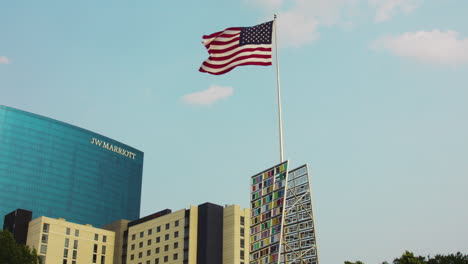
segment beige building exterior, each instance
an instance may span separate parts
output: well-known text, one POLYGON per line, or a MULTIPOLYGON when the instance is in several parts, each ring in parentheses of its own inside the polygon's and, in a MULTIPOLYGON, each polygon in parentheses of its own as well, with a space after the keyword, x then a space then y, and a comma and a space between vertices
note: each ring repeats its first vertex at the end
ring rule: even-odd
POLYGON ((124 222, 118 221, 105 226, 104 228, 116 232, 115 252, 119 255, 114 257, 114 264, 239 264, 248 263, 249 249, 248 244, 250 216, 250 209, 242 209, 237 205, 221 206, 207 203, 199 206, 191 205, 188 209, 184 209, 173 212, 167 209, 131 222, 124 222), (124 229, 127 224, 129 229, 124 229), (120 249, 123 253, 118 253, 120 249))
POLYGON ((250 230, 249 226, 250 220, 250 209, 242 209, 237 205, 231 205, 224 208, 223 221, 223 264, 240 264, 249 263, 249 244, 250 230))
POLYGON ((85 264, 89 263, 108 264, 113 264, 115 234, 114 232, 93 227, 90 225, 84 225, 68 222, 64 219, 55 219, 42 216, 30 221, 26 245, 35 248, 40 256, 43 264, 85 264))
POLYGON ((197 207, 191 205, 189 210, 184 209, 143 222, 128 228, 128 235, 126 264, 143 264, 184 263, 184 260, 189 263, 196 263, 197 241, 196 242, 197 232, 197 207), (186 218, 187 211, 190 212, 186 218))
POLYGON ((113 259, 113 264, 121 264, 126 261, 122 259, 123 255, 125 257, 126 255, 124 251, 124 246, 126 242, 125 239, 126 239, 125 235, 128 228, 128 223, 131 221, 122 219, 106 225, 102 228, 108 230, 115 232, 114 254, 113 259))

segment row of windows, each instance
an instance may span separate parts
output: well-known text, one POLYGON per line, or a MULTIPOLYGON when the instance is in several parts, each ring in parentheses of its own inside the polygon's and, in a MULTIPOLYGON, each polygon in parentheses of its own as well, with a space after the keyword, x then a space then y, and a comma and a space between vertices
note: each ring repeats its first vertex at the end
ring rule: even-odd
MULTIPOLYGON (((146 244, 147 246, 151 246, 152 244, 152 239, 148 239, 146 244)), ((175 231, 173 236, 175 237, 173 238, 178 238, 179 236, 179 231, 175 231)), ((170 234, 166 234, 164 237, 165 242, 166 241, 170 239, 170 234)), ((155 239, 155 243, 160 243, 161 241, 161 237, 156 237, 155 239)), ((144 246, 144 242, 142 241, 140 242, 139 243, 139 248, 142 248, 144 246)), ((134 250, 136 248, 136 244, 132 244, 131 246, 131 250, 134 250)))
MULTIPOLYGON (((106 246, 103 245, 101 249, 101 254, 105 255, 106 253, 106 246)), ((98 253, 98 245, 96 244, 94 244, 93 251, 93 253, 98 253)))
MULTIPOLYGON (((102 242, 106 243, 107 241, 107 237, 106 235, 102 235, 102 242)), ((97 241, 99 241, 99 234, 95 234, 94 236, 94 240, 97 241)))
MULTIPOLYGON (((173 249, 175 249, 179 248, 179 243, 177 242, 176 241, 173 245, 173 249)), ((154 252, 155 254, 159 254, 160 252, 160 247, 156 247, 154 252)), ((169 250, 169 245, 165 245, 164 248, 164 252, 170 251, 169 250)), ((151 250, 149 249, 147 250, 146 251, 146 256, 151 256, 151 250)), ((138 258, 142 258, 143 256, 143 252, 139 252, 138 254, 138 258)), ((130 256, 131 260, 133 260, 135 256, 136 255, 132 254, 130 256)), ((132 250, 134 249, 132 246, 132 250)))
MULTIPOLYGON (((95 254, 93 254, 92 263, 97 263, 97 255, 95 254)), ((105 256, 102 255, 101 258, 101 264, 105 264, 105 256)))
MULTIPOLYGON (((75 248, 72 252, 72 259, 75 260, 76 260, 77 256, 77 251, 75 248)), ((68 258, 68 249, 66 248, 64 249, 64 253, 63 257, 64 259, 68 258)))
MULTIPOLYGON (((180 223, 179 219, 174 222, 174 227, 178 227, 180 223)), ((153 233, 153 229, 148 229, 147 231, 147 235, 152 235, 153 233)), ((170 223, 166 223, 165 226, 165 230, 169 230, 171 227, 170 228, 170 223)), ((159 226, 155 228, 157 233, 161 232, 161 226, 159 226)), ((144 231, 142 231, 139 233, 139 237, 142 238, 144 237, 144 231)), ((135 240, 136 238, 136 234, 132 234, 132 240, 135 240)))
MULTIPOLYGON (((165 263, 169 261, 169 256, 164 256, 161 260, 162 261, 165 263)), ((154 260, 154 264, 160 264, 160 260, 160 258, 155 258, 154 260)), ((173 254, 173 260, 178 260, 178 253, 174 253, 176 254, 173 254)), ((146 261, 147 264, 151 264, 151 261, 149 260, 146 261)), ((132 254, 130 258, 132 261, 134 258, 134 257, 132 254)), ((141 264, 141 262, 138 263, 141 264)))
MULTIPOLYGON (((69 238, 65 238, 64 245, 65 248, 68 248, 69 246, 69 240, 70 242, 69 238)), ((74 240, 73 243, 73 249, 78 249, 78 240, 74 240)))
MULTIPOLYGON (((43 225, 43 233, 49 233, 50 225, 51 224, 45 223, 43 225)), ((107 241, 107 237, 106 235, 102 235, 102 242, 106 243, 107 241)), ((75 237, 79 237, 79 230, 77 229, 76 228, 74 233, 75 237)), ((71 229, 67 227, 66 230, 66 235, 70 235, 71 231, 71 229)), ((94 240, 97 241, 99 241, 99 234, 95 234, 94 236, 94 240)), ((44 235, 42 237, 43 242, 44 240, 44 238, 47 242, 47 235, 44 235), (43 237, 45 236, 45 238, 43 237)))
MULTIPOLYGON (((43 223, 43 233, 49 233, 50 228, 50 224, 48 223, 43 223)), ((79 230, 77 229, 75 229, 74 234, 75 237, 79 237, 79 230)), ((71 233, 71 229, 67 227, 66 230, 66 235, 70 235, 71 233)), ((106 236, 103 236, 103 240, 106 240, 106 236)), ((107 241, 102 241, 105 242, 107 241)))

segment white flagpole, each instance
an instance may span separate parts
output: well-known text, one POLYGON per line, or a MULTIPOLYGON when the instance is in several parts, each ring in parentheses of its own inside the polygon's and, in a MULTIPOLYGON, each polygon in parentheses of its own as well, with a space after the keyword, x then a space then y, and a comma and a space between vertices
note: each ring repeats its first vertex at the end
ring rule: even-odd
POLYGON ((280 160, 281 164, 284 160, 283 153, 283 140, 282 121, 281 100, 280 79, 279 61, 278 52, 278 47, 277 32, 276 27, 277 29, 277 22, 276 17, 277 19, 276 13, 274 16, 274 20, 273 27, 274 25, 275 46, 276 61, 277 81, 277 90, 278 110, 279 134, 280 154, 280 160))

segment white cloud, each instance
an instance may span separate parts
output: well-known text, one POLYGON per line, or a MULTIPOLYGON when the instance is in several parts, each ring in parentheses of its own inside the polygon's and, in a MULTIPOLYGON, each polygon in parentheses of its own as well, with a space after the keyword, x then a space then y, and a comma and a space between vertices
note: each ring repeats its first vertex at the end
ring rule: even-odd
POLYGON ((289 12, 280 13, 278 20, 278 28, 279 46, 290 46, 297 47, 306 44, 310 43, 319 38, 319 34, 317 31, 318 21, 299 12, 291 11, 287 11, 289 12))
POLYGON ((282 0, 245 0, 246 2, 247 3, 252 4, 257 7, 268 10, 269 11, 274 11, 279 9, 282 5, 284 1, 282 0))
POLYGON ((274 10, 278 15, 278 34, 280 46, 290 46, 297 47, 312 43, 319 38, 318 27, 334 25, 341 22, 341 18, 343 9, 351 4, 355 3, 359 0, 253 0, 253 3, 271 17, 270 15, 274 10))
POLYGON ((371 45, 376 48, 387 50, 396 55, 411 58, 423 62, 446 65, 456 65, 466 63, 468 63, 468 38, 460 39, 458 32, 449 30, 446 33, 436 29, 432 31, 407 32, 401 35, 395 36, 385 36, 378 39, 371 45))
POLYGON ((0 64, 9 64, 10 62, 10 60, 5 56, 0 56, 0 64))
POLYGON ((370 5, 376 8, 376 14, 374 18, 376 22, 382 22, 388 20, 399 12, 402 12, 407 14, 410 13, 417 7, 421 4, 421 0, 368 0, 370 5))
POLYGON ((214 103, 222 99, 224 99, 233 95, 233 87, 227 87, 212 85, 208 89, 201 91, 185 95, 182 98, 183 102, 193 105, 209 105, 214 103))

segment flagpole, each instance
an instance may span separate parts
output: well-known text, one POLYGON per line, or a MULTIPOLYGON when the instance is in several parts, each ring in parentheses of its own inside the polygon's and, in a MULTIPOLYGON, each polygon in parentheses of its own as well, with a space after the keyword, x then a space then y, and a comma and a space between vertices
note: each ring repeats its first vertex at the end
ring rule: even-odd
POLYGON ((274 14, 274 24, 275 48, 276 61, 277 83, 277 89, 278 111, 279 133, 280 156, 280 160, 281 164, 284 160, 283 153, 283 141, 282 120, 281 99, 280 78, 279 62, 278 51, 278 47, 277 32, 276 27, 277 29, 277 16, 278 15, 274 14))

